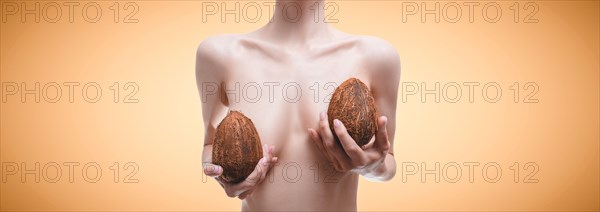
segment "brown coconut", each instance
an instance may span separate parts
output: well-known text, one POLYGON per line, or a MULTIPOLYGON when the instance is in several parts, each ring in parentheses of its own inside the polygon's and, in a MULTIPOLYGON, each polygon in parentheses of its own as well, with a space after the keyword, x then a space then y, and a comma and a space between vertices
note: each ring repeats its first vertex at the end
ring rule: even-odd
POLYGON ((253 171, 263 155, 262 145, 257 131, 252 121, 241 113, 237 111, 230 111, 228 114, 217 127, 213 144, 212 159, 212 163, 220 166, 224 169, 220 178, 224 181, 230 183, 238 183, 246 179, 253 171))
POLYGON ((340 120, 346 128, 348 133, 354 140, 358 146, 362 146, 368 143, 377 131, 377 111, 373 95, 367 86, 361 81, 355 78, 350 78, 337 87, 332 96, 328 108, 328 119, 330 127, 334 135, 336 141, 340 142, 334 130, 333 120, 336 119, 340 120))

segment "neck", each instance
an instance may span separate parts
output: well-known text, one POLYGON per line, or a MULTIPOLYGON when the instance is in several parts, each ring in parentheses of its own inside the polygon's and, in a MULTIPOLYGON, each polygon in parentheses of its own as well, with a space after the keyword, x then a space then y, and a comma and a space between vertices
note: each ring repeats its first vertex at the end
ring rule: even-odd
POLYGON ((298 46, 304 46, 310 42, 318 38, 321 39, 329 37, 331 32, 328 24, 324 22, 324 0, 277 0, 273 16, 268 24, 262 29, 269 34, 272 35, 275 40, 283 44, 298 46))

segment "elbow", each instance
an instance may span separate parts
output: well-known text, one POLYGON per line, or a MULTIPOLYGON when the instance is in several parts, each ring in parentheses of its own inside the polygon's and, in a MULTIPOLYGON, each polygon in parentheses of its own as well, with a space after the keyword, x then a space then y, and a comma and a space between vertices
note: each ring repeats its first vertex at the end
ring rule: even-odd
POLYGON ((377 175, 368 176, 364 176, 368 181, 375 182, 387 182, 393 179, 395 175, 395 170, 393 171, 376 176, 377 175))
POLYGON ((374 182, 386 182, 391 180, 395 177, 396 173, 396 164, 395 160, 393 156, 386 158, 383 164, 381 164, 372 174, 362 175, 368 180, 374 182))
POLYGON ((387 172, 385 172, 381 175, 377 181, 380 182, 386 182, 391 180, 395 177, 396 173, 396 169, 394 165, 393 167, 389 167, 391 168, 385 171, 387 172))

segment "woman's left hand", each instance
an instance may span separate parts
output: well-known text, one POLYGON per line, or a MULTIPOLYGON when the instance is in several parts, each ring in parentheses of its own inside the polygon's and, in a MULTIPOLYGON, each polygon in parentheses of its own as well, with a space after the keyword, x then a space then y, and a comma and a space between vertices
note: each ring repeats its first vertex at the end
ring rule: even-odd
POLYGON ((383 164, 390 148, 386 126, 387 124, 387 118, 383 115, 377 120, 378 130, 375 136, 375 140, 365 145, 361 148, 356 143, 348 133, 345 127, 341 121, 336 119, 333 121, 334 125, 334 132, 332 132, 330 129, 326 112, 321 112, 317 130, 310 128, 308 129, 311 140, 315 143, 321 152, 332 164, 336 170, 341 172, 354 171, 362 175, 375 171, 380 166, 383 164), (341 143, 336 142, 333 133, 335 132, 341 143))

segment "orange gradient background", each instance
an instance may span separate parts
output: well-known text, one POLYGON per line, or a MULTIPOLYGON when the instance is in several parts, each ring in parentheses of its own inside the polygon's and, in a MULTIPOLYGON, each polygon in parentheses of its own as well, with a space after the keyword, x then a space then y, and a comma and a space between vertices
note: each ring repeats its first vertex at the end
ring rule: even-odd
MULTIPOLYGON (((456 103, 446 102, 443 95, 437 104, 432 94, 422 103, 419 94, 403 97, 404 90, 399 91, 395 150, 398 172, 392 181, 384 183, 369 182, 361 178, 358 196, 358 210, 600 210, 599 197, 599 1, 537 1, 536 23, 523 23, 523 18, 533 10, 524 7, 527 2, 519 2, 520 12, 517 24, 510 8, 516 1, 498 1, 503 13, 498 22, 490 23, 483 19, 481 9, 486 2, 480 2, 470 23, 465 5, 460 21, 451 24, 442 17, 438 24, 430 14, 424 24, 419 14, 403 19, 402 1, 359 1, 335 1, 338 11, 330 18, 339 20, 334 26, 349 33, 379 36, 397 47, 402 63, 402 84, 423 82, 432 90, 437 81, 443 86, 451 82, 478 82, 472 103, 468 101, 468 88, 462 85, 462 99, 456 103), (462 175, 456 184, 445 180, 456 175, 453 168, 442 170, 443 166, 452 163, 478 162, 472 183, 466 166, 462 166, 462 175), (501 100, 490 104, 482 97, 482 86, 495 81, 502 89, 501 100), (436 161, 441 164, 438 183, 435 175, 408 175, 402 164, 418 164, 420 169, 434 169, 436 161), (502 174, 496 183, 484 180, 483 166, 493 162, 501 166, 502 174), (534 82, 539 88, 534 97, 539 103, 524 103, 523 98, 532 91, 523 89, 527 82, 534 82), (531 176, 538 183, 523 183, 534 168, 525 169, 528 162, 540 168, 531 176), (520 95, 516 104, 510 85, 519 82, 520 95), (510 167, 519 162, 519 173, 515 182, 515 172, 510 167)), ((33 15, 27 15, 25 23, 21 22, 20 15, 0 14, 7 19, 0 24, 0 81, 5 85, 24 82, 31 90, 38 81, 42 87, 53 81, 62 86, 62 97, 57 103, 35 102, 34 95, 26 95, 26 102, 21 102, 20 94, 8 95, 1 105, 0 158, 2 163, 0 189, 0 210, 110 210, 167 211, 240 210, 240 200, 228 198, 213 179, 203 179, 200 160, 204 133, 200 100, 195 82, 195 51, 198 44, 208 36, 224 33, 244 33, 258 28, 268 21, 266 5, 260 18, 255 24, 241 19, 238 24, 230 14, 224 22, 216 14, 203 23, 202 1, 132 1, 134 6, 124 8, 125 2, 119 2, 120 12, 117 24, 110 6, 116 1, 98 1, 103 13, 98 23, 87 23, 82 16, 83 1, 74 11, 74 23, 68 23, 68 7, 62 6, 62 19, 56 23, 49 23, 43 18, 36 24, 33 15), (20 171, 13 175, 5 169, 11 164, 24 164, 31 170, 36 162, 45 165, 55 162, 63 166, 59 182, 49 183, 44 178, 56 176, 53 168, 36 183, 34 174, 26 175, 23 183, 20 171), (82 86, 95 81, 102 89, 101 100, 89 104, 81 97, 82 86), (102 176, 96 183, 86 182, 82 175, 82 167, 91 161, 101 166, 102 176), (140 88, 134 96, 138 103, 122 103, 125 96, 131 92, 122 86, 131 81, 140 88), (74 102, 70 103, 64 82, 76 82, 74 102), (139 168, 132 177, 138 183, 123 183, 134 168, 124 169, 129 161, 139 168), (123 18, 136 6, 139 10, 133 17, 139 23, 122 23, 123 18), (77 162, 72 183, 64 162, 77 162), (119 103, 114 102, 114 94, 110 87, 115 81, 120 85, 119 103), (119 162, 117 180, 110 167, 119 162)), ((430 10, 436 5, 434 1, 415 1, 420 8, 424 2, 430 10)), ((36 1, 25 1, 30 10, 36 1)), ((236 1, 225 1, 231 9, 236 1)), ((312 176, 310 170, 303 170, 306 176, 312 176)), ((495 172, 488 170, 488 176, 495 177, 495 172)), ((54 89, 49 89, 49 96, 54 97, 54 89)), ((52 1, 40 1, 41 7, 52 1)), ((440 0, 440 8, 449 3, 440 0)), ((9 92, 2 86, 2 96, 9 92)), ((88 176, 96 176, 92 168, 88 176)), ((250 1, 239 1, 242 6, 250 1)))

